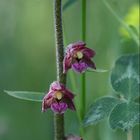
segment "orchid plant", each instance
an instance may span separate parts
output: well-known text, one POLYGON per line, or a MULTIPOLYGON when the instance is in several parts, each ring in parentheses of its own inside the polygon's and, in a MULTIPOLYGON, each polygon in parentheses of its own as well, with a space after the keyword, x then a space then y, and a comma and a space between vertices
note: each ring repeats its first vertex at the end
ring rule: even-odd
MULTIPOLYGON (((55 27, 56 49, 56 54, 57 76, 54 82, 50 81, 50 88, 47 93, 28 92, 22 91, 4 91, 8 94, 17 98, 29 100, 42 102, 42 112, 47 112, 48 109, 51 109, 54 113, 54 127, 55 131, 54 138, 56 140, 87 140, 84 135, 86 126, 93 125, 97 123, 105 118, 109 118, 109 122, 112 129, 120 128, 127 132, 127 140, 132 140, 132 130, 135 125, 139 123, 140 116, 139 109, 140 106, 137 100, 139 97, 139 84, 140 86, 139 67, 138 69, 139 63, 138 59, 140 54, 130 54, 119 57, 116 61, 114 67, 111 71, 111 84, 117 94, 113 96, 106 96, 99 99, 94 103, 90 107, 86 113, 86 72, 90 71, 95 72, 106 72, 105 70, 101 70, 97 69, 95 64, 92 59, 96 54, 95 50, 87 47, 86 38, 86 0, 82 0, 82 30, 81 28, 82 33, 80 41, 75 42, 70 44, 64 49, 63 41, 62 12, 62 0, 54 0, 54 23, 55 27), (81 85, 82 89, 82 93, 80 95, 80 112, 76 107, 74 102, 74 98, 77 93, 73 94, 73 92, 67 88, 66 81, 66 76, 70 68, 75 72, 82 75, 81 85), (80 126, 82 130, 80 136, 76 136, 73 134, 66 136, 64 132, 64 115, 68 108, 73 111, 76 111, 79 116, 80 114, 79 120, 81 125, 80 126)), ((130 34, 135 42, 139 45, 137 40, 137 36, 134 32, 132 28, 129 28, 117 14, 112 9, 107 1, 103 0, 107 7, 123 25, 130 34)), ((71 0, 71 2, 68 0, 69 5, 75 2, 77 0, 71 0)), ((67 4, 63 6, 67 9, 67 4)))

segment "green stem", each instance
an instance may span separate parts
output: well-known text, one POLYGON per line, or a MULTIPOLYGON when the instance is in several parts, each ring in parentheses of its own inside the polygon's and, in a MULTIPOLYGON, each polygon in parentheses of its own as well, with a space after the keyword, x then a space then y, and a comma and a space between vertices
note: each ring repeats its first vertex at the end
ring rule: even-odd
MULTIPOLYGON (((81 102, 81 119, 83 120, 85 114, 86 106, 86 74, 84 74, 86 73, 82 74, 82 80, 81 78, 82 83, 82 87, 81 102)), ((82 40, 85 41, 86 41, 86 0, 82 0, 82 40)))
MULTIPOLYGON (((77 85, 74 73, 72 71, 68 73, 70 73, 70 79, 72 88, 75 93, 78 93, 77 85)), ((66 46, 67 42, 67 38, 65 30, 65 25, 63 20, 63 27, 64 41, 64 46, 66 46)), ((79 112, 77 110, 76 114, 77 113, 78 120, 80 125, 81 125, 82 120, 79 112)), ((80 130, 79 128, 81 136, 85 135, 84 134, 84 131, 82 127, 80 127, 80 130)), ((75 102, 76 106, 80 105, 79 104, 79 102, 75 102)))
POLYGON ((81 78, 82 84, 82 88, 81 101, 81 118, 83 121, 84 117, 86 108, 86 79, 85 81, 86 77, 86 75, 84 72, 82 75, 82 80, 81 78))
MULTIPOLYGON (((67 75, 63 74, 63 63, 64 53, 63 38, 62 21, 62 1, 60 0, 54 0, 54 21, 55 31, 56 47, 56 57, 57 73, 57 81, 59 81, 59 82, 64 84, 65 86, 66 82, 66 76, 67 75)), ((55 136, 55 140, 64 140, 64 115, 62 114, 54 114, 54 122, 55 136)))
POLYGON ((133 137, 132 130, 129 130, 127 133, 127 140, 133 140, 133 137))
POLYGON ((86 0, 82 0, 82 40, 85 41, 86 41, 86 0))
POLYGON ((64 114, 54 114, 54 121, 55 135, 55 140, 64 140, 64 126, 63 128, 64 124, 64 114))

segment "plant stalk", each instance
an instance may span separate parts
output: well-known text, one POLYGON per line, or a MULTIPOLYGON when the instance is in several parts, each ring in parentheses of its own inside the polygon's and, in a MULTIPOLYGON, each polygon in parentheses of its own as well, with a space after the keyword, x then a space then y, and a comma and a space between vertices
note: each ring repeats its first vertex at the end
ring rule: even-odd
MULTIPOLYGON (((84 72, 82 75, 82 80, 81 78, 82 83, 82 87, 81 102, 81 119, 83 120, 85 115, 86 107, 86 75, 84 72)), ((82 39, 85 43, 86 39, 86 0, 82 0, 82 39)))
MULTIPOLYGON (((57 73, 57 81, 59 81, 59 82, 64 84, 65 86, 66 82, 66 74, 63 74, 63 65, 64 51, 63 38, 62 21, 62 0, 54 0, 54 20, 55 32, 56 48, 56 57, 57 73)), ((55 140, 64 140, 64 114, 54 114, 54 122, 55 136, 55 140)))
POLYGON ((127 140, 133 140, 133 137, 132 130, 129 130, 127 133, 127 140))

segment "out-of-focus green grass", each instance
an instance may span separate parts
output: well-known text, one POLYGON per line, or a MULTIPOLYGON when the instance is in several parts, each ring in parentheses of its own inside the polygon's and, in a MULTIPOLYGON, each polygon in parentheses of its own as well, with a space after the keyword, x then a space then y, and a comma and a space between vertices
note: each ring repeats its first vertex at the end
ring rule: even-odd
MULTIPOLYGON (((0 0, 0 140, 53 140, 53 115, 51 111, 45 113, 41 113, 41 103, 28 102, 15 99, 3 93, 3 89, 12 90, 20 90, 41 91, 45 92, 48 88, 50 83, 56 79, 55 53, 53 21, 53 0, 0 0)), ((106 73, 99 74, 95 73, 87 73, 87 98, 88 106, 99 97, 105 95, 114 93, 110 85, 110 78, 109 80, 110 71, 116 58, 125 53, 131 53, 136 52, 133 42, 123 43, 120 37, 119 32, 120 25, 112 14, 108 10, 102 2, 98 0, 89 0, 87 3, 87 43, 88 47, 94 48, 97 54, 94 60, 96 63, 97 67, 110 70, 106 73)), ((81 2, 80 0, 63 13, 66 43, 68 43, 80 40, 81 28, 81 2)), ((103 122, 91 128, 88 128, 86 133, 88 140, 124 140, 126 136, 120 131, 115 132, 110 129, 106 121, 103 122)), ((76 113, 68 111, 65 116, 66 133, 79 133, 76 113)), ((123 18, 126 15, 130 7, 138 2, 137 0, 129 0, 125 1, 109 0, 112 2, 115 9, 123 18)), ((80 75, 76 75, 77 86, 80 95, 80 75)), ((134 140, 138 140, 138 128, 135 128, 134 133, 134 140)), ((71 83, 67 86, 72 89, 71 83)), ((68 83, 70 83, 70 79, 68 77, 68 83)), ((79 98, 78 94, 75 98, 79 98)))

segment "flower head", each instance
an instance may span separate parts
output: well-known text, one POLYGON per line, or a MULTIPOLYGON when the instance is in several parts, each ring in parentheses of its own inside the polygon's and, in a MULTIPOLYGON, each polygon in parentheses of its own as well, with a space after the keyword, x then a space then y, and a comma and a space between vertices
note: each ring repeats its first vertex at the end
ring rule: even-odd
POLYGON ((73 43, 69 45, 68 46, 66 50, 66 54, 64 58, 63 65, 63 72, 65 73, 71 68, 77 72, 81 73, 86 71, 86 69, 90 67, 91 68, 96 69, 95 63, 90 59, 93 57, 94 57, 95 53, 96 52, 91 49, 86 47, 86 44, 83 42, 75 42, 77 43, 73 43))
POLYGON ((61 114, 65 112, 68 108, 72 110, 75 110, 75 107, 73 101, 74 96, 71 91, 70 91, 62 84, 56 81, 54 82, 50 85, 50 88, 48 94, 47 93, 43 99, 42 108, 43 113, 45 111, 49 108, 51 108, 53 112, 59 113, 61 114))

